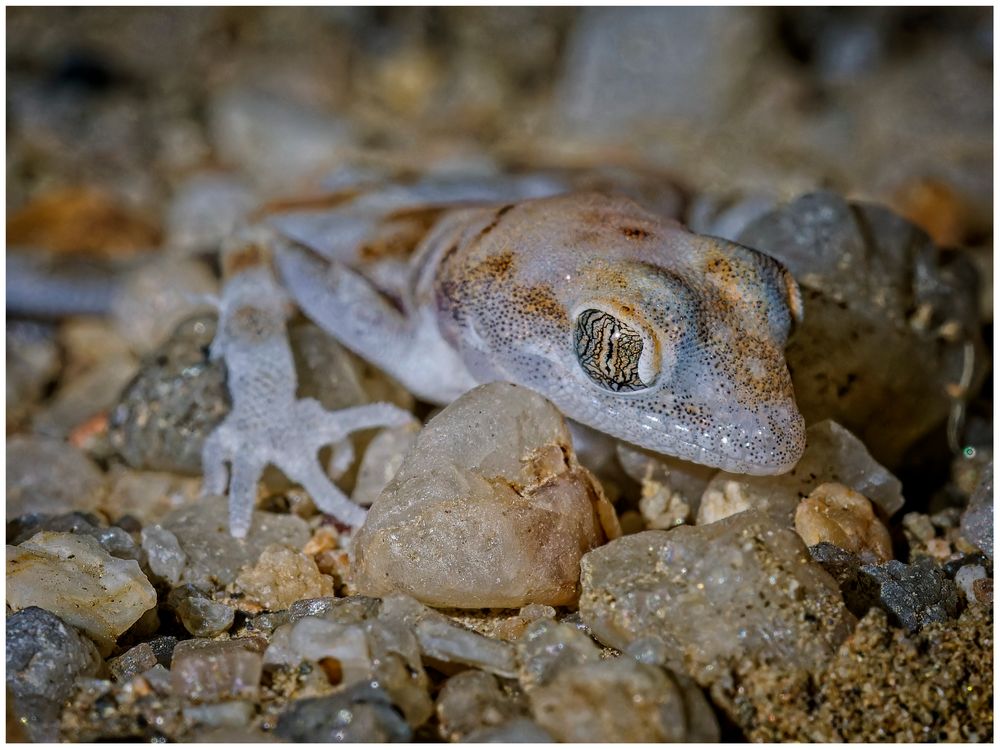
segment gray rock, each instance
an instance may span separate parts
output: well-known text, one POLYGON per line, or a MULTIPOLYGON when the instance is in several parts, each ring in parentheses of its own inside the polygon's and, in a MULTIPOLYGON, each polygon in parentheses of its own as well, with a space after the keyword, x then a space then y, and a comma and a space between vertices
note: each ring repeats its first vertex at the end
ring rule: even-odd
POLYGON ((122 683, 130 680, 137 675, 147 671, 160 663, 156 652, 149 643, 143 643, 130 649, 121 655, 108 661, 108 668, 116 681, 122 683))
POLYGON ((187 557, 181 548, 176 536, 168 530, 158 525, 150 525, 143 528, 141 534, 142 548, 146 552, 149 568, 153 573, 171 585, 175 585, 179 582, 187 562, 187 557))
POLYGON ((225 497, 206 497, 167 515, 160 524, 173 533, 188 559, 181 581, 210 586, 231 584, 245 565, 254 565, 267 546, 275 544, 301 550, 311 536, 305 521, 295 516, 259 511, 254 511, 251 528, 246 538, 236 539, 229 533, 228 503, 225 497))
POLYGON ((493 727, 481 729, 466 736, 463 741, 470 743, 550 743, 555 741, 551 735, 531 719, 518 717, 493 727))
POLYGON ((41 531, 65 532, 89 536, 94 539, 110 554, 121 559, 139 560, 140 556, 139 549, 131 535, 120 527, 103 527, 100 518, 89 513, 72 512, 53 516, 39 514, 21 517, 8 525, 9 543, 19 545, 41 531), (14 534, 10 535, 10 530, 16 530, 14 534))
POLYGON ((893 560, 881 565, 865 565, 861 569, 859 598, 867 595, 874 605, 880 606, 888 612, 892 623, 905 628, 912 633, 929 623, 946 621, 958 615, 960 603, 957 587, 931 558, 921 557, 913 565, 907 565, 897 560, 893 560))
POLYGON ((203 637, 213 637, 229 630, 234 621, 235 611, 231 606, 204 597, 192 596, 184 599, 177 605, 176 612, 185 628, 194 636, 203 637))
POLYGON ((781 662, 791 667, 818 667, 826 663, 854 626, 855 619, 845 608, 835 581, 809 555, 799 536, 759 511, 748 511, 708 525, 628 535, 586 555, 583 561, 580 613, 599 641, 625 651, 632 642, 642 640, 663 646, 671 669, 688 672, 702 685, 713 684, 730 668, 739 674, 763 662, 781 662))
POLYGON ((385 691, 363 684, 358 684, 329 696, 295 701, 279 718, 275 733, 286 740, 296 742, 408 742, 412 737, 412 730, 385 691))
POLYGON ((993 555, 993 469, 992 461, 985 470, 979 484, 971 497, 968 505, 961 518, 961 533, 970 542, 983 551, 992 561, 993 555))
POLYGON ((97 674, 103 662, 92 641, 52 613, 37 607, 30 607, 8 615, 6 622, 6 683, 8 691, 8 718, 12 715, 23 724, 32 742, 54 742, 58 740, 59 721, 62 704, 71 696, 76 677, 89 677, 97 674))
POLYGON ((95 509, 105 488, 104 478, 97 466, 78 449, 62 440, 48 438, 13 436, 6 444, 6 519, 11 519, 28 514, 58 514, 95 509))
POLYGON ((525 713, 524 708, 502 690, 495 676, 477 670, 467 670, 448 679, 441 690, 437 702, 437 714, 440 724, 440 732, 443 739, 452 742, 465 742, 468 735, 500 725, 525 713))
POLYGON ((179 324, 169 339, 143 360, 138 373, 122 394, 118 404, 110 411, 109 436, 112 445, 124 461, 134 468, 189 474, 200 474, 202 445, 206 437, 225 417, 230 408, 223 363, 209 360, 209 347, 216 331, 216 315, 202 314, 188 319, 179 324))
POLYGON ((46 387, 58 376, 60 361, 59 350, 55 338, 54 326, 30 321, 8 321, 6 328, 6 420, 8 435, 24 424, 43 397, 46 387))
POLYGON ((926 432, 942 422, 952 407, 946 385, 962 382, 967 346, 979 355, 969 392, 975 392, 984 372, 976 296, 976 272, 960 254, 943 254, 921 230, 883 207, 847 201, 832 193, 814 193, 803 197, 757 220, 740 235, 739 242, 778 259, 790 270, 801 287, 805 318, 788 343, 786 356, 793 379, 797 404, 808 424, 831 418, 858 436, 878 460, 891 469, 899 462, 905 450, 926 432))

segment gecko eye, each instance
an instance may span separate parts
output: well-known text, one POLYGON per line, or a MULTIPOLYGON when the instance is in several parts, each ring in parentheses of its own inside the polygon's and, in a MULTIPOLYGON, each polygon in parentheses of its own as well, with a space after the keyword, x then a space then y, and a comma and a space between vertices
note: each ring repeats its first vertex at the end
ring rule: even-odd
POLYGON ((644 339, 639 331, 604 311, 593 309, 585 309, 577 317, 574 335, 575 350, 579 363, 589 378, 602 387, 617 392, 642 390, 648 387, 655 376, 655 372, 649 372, 649 356, 644 357, 644 339))

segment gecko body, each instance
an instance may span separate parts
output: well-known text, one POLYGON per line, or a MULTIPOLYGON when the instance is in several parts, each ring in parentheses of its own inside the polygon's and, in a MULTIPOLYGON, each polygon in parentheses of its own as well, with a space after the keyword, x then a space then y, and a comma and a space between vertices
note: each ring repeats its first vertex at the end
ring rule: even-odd
MULTIPOLYGON (((387 372, 422 400, 444 405, 478 383, 501 379, 530 387, 552 400, 565 415, 593 429, 651 450, 740 473, 777 474, 793 468, 804 448, 804 422, 796 407, 783 347, 802 305, 790 273, 768 256, 725 240, 693 234, 676 221, 644 209, 628 197, 582 192, 552 180, 524 180, 463 191, 461 184, 420 183, 407 189, 280 206, 261 217, 284 289, 304 313, 340 343, 387 372)), ((353 409, 351 426, 365 410, 381 411, 364 424, 386 424, 403 418, 378 404, 353 409)), ((360 517, 350 512, 336 516, 353 525, 360 517)), ((259 301, 272 293, 256 290, 259 301)))

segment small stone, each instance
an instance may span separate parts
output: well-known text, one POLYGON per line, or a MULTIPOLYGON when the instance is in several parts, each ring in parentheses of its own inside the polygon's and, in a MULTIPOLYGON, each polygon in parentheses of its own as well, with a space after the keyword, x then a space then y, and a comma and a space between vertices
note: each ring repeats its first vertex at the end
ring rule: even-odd
POLYGON ((670 742, 705 741, 711 738, 689 736, 682 692, 662 668, 640 664, 626 657, 572 666, 556 674, 552 680, 529 694, 533 714, 537 722, 559 742, 670 742))
POLYGON ((255 200, 248 188, 234 178, 221 173, 198 173, 180 183, 166 213, 167 245, 185 255, 216 251, 223 241, 253 206, 255 200))
POLYGON ((268 610, 286 609, 298 600, 329 596, 333 595, 333 583, 331 578, 320 573, 312 558, 279 545, 271 545, 264 550, 255 564, 244 568, 237 577, 236 584, 250 602, 255 603, 268 610))
POLYGON ((957 586, 962 590, 965 595, 967 600, 971 602, 977 600, 975 593, 975 586, 976 582, 987 578, 987 573, 985 568, 980 565, 965 565, 956 573, 954 579, 957 586))
POLYGON ((254 511, 248 536, 239 540, 229 533, 228 502, 225 497, 207 497, 171 513, 160 524, 175 535, 188 560, 182 579, 185 582, 224 586, 234 581, 242 568, 255 563, 267 547, 273 544, 301 550, 310 538, 308 525, 298 517, 261 511, 254 511))
POLYGON ((359 592, 377 597, 396 589, 432 605, 464 608, 519 607, 530 602, 555 605, 573 603, 578 595, 579 561, 582 554, 619 534, 615 513, 592 476, 575 461, 565 420, 549 402, 529 389, 500 382, 473 388, 434 417, 421 432, 398 473, 375 502, 354 543, 354 583, 359 592))
POLYGON ((385 691, 361 683, 329 696, 299 700, 292 703, 280 717, 274 733, 291 742, 408 742, 412 737, 412 730, 385 691))
POLYGON ((91 537, 57 532, 41 532, 18 547, 7 546, 7 603, 16 610, 32 606, 39 606, 59 616, 91 637, 105 655, 110 652, 118 636, 122 634, 148 610, 156 605, 156 593, 135 561, 113 558, 91 537))
POLYGON ((141 533, 142 547, 146 553, 150 570, 172 586, 178 584, 187 562, 187 558, 180 546, 175 535, 170 531, 158 525, 151 525, 143 528, 141 533))
POLYGON ((365 630, 357 625, 346 625, 329 621, 318 617, 304 617, 296 622, 283 625, 276 630, 264 655, 264 664, 296 667, 303 662, 318 664, 335 662, 339 678, 330 684, 350 684, 366 678, 372 672, 372 660, 365 630))
POLYGON ((224 367, 220 360, 211 360, 209 349, 216 330, 216 315, 200 314, 179 323, 169 338, 143 360, 135 377, 122 392, 109 414, 109 438, 112 446, 129 466, 139 469, 198 475, 201 470, 201 450, 205 439, 229 412, 230 406, 224 367))
POLYGON ((970 542, 980 549, 992 560, 993 556, 993 472, 992 461, 984 471, 982 479, 971 497, 968 505, 961 518, 961 533, 970 542))
POLYGON ((170 513, 186 505, 201 500, 201 479, 162 472, 137 471, 116 463, 111 469, 108 476, 109 488, 106 497, 100 507, 108 517, 119 519, 130 515, 144 525, 157 524, 170 513))
POLYGON ((826 541, 848 551, 857 553, 870 552, 882 562, 892 558, 892 545, 888 530, 874 514, 871 503, 862 495, 838 483, 826 483, 816 488, 809 496, 800 502, 795 515, 795 529, 809 547, 826 541))
POLYGON ((992 607, 993 601, 993 578, 982 578, 973 582, 973 593, 976 601, 988 607, 992 607))
POLYGON ((406 454, 415 443, 420 428, 415 425, 407 425, 399 428, 387 428, 379 431, 369 444, 360 463, 354 489, 351 495, 353 502, 364 507, 370 507, 398 471, 406 454))
POLYGON ((494 727, 485 728, 469 734, 464 738, 464 742, 471 743, 554 743, 554 738, 534 721, 525 717, 517 717, 494 727))
POLYGON ((6 616, 6 671, 8 732, 11 726, 11 718, 24 727, 32 742, 54 742, 58 740, 60 714, 63 703, 72 695, 76 678, 95 676, 103 663, 92 641, 52 613, 38 607, 30 607, 6 616))
POLYGON ((230 606, 221 602, 217 602, 203 596, 189 596, 182 599, 176 606, 176 613, 184 627, 193 635, 199 637, 213 637, 229 630, 233 624, 235 616, 235 610, 230 606))
POLYGON ((108 667, 115 680, 120 683, 125 682, 159 664, 156 652, 149 643, 143 643, 130 649, 120 656, 108 661, 108 667))
POLYGON ((59 349, 54 337, 54 326, 27 320, 14 321, 8 318, 6 329, 6 415, 7 433, 12 434, 24 426, 43 397, 47 388, 57 378, 60 363, 59 349))
POLYGON ((422 651, 425 656, 445 662, 461 664, 477 668, 504 677, 514 677, 517 673, 516 658, 514 648, 502 641, 491 639, 448 622, 434 618, 422 620, 417 624, 416 633, 422 651))
POLYGON ((239 699, 256 700, 262 671, 262 657, 256 650, 255 645, 246 639, 236 639, 228 641, 216 641, 200 638, 180 642, 174 650, 171 666, 171 677, 173 692, 193 702, 213 703, 224 700, 239 699))
POLYGON ((910 566, 896 560, 879 565, 867 565, 860 568, 863 575, 867 580, 863 582, 871 588, 874 601, 889 613, 891 622, 906 629, 911 633, 932 622, 942 622, 955 617, 958 613, 960 603, 955 583, 950 580, 942 569, 929 558, 923 557, 910 566))
POLYGON ((117 330, 136 353, 142 354, 157 348, 183 320, 198 314, 209 314, 212 305, 206 298, 217 293, 218 284, 207 266, 194 260, 161 255, 151 262, 143 264, 126 274, 116 289, 112 300, 111 317, 117 330))
POLYGON ((55 514, 94 510, 100 501, 105 487, 105 481, 97 466, 80 450, 62 440, 39 437, 27 437, 13 436, 8 440, 6 450, 6 516, 8 520, 30 513, 55 514))
POLYGON ((470 734, 500 725, 524 713, 518 703, 504 692, 494 676, 478 670, 468 670, 448 679, 441 690, 437 703, 437 714, 440 724, 440 732, 443 739, 450 742, 462 742, 470 734))
POLYGON ((256 710, 252 702, 244 700, 239 701, 227 701, 219 703, 198 705, 187 705, 181 710, 185 719, 192 724, 207 728, 227 727, 232 728, 242 728, 247 726, 256 710))
POLYGON ((600 661, 600 650, 591 638, 573 626, 546 619, 542 619, 531 624, 516 644, 520 663, 520 683, 525 690, 529 691, 548 682, 561 670, 571 666, 600 661))
POLYGON ((580 614, 601 642, 623 651, 637 639, 664 645, 672 668, 689 672, 701 685, 716 683, 728 669, 752 670, 757 662, 779 661, 793 668, 822 665, 852 629, 855 619, 844 607, 836 582, 812 560, 798 535, 759 511, 748 511, 705 526, 684 526, 668 531, 649 531, 616 540, 586 555, 583 562, 580 614))
POLYGON ((124 559, 138 560, 140 556, 138 548, 131 536, 119 527, 103 527, 102 522, 96 515, 89 513, 72 512, 56 515, 33 514, 21 517, 7 524, 9 543, 16 545, 21 544, 40 532, 65 532, 92 537, 111 555, 124 559))
POLYGON ((911 512, 904 515, 902 519, 902 524, 905 531, 918 541, 926 543, 936 536, 936 531, 930 519, 926 514, 914 512, 911 512))
POLYGON ((764 511, 791 526, 800 500, 824 483, 837 482, 869 498, 888 518, 903 506, 900 481, 874 460, 863 443, 836 422, 825 420, 809 427, 807 431, 807 446, 801 459, 792 471, 778 476, 749 476, 718 472, 710 482, 701 499, 697 517, 697 524, 710 523, 751 508, 764 511))

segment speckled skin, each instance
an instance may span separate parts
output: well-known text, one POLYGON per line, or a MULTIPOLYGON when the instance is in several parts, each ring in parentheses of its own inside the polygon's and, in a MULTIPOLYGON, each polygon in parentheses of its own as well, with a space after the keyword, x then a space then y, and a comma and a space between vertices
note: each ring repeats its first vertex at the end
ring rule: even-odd
MULTIPOLYGON (((796 407, 783 351, 791 327, 801 309, 797 286, 785 269, 770 257, 727 241, 693 234, 675 222, 647 212, 630 200, 591 193, 572 194, 488 206, 444 208, 409 260, 411 271, 404 288, 391 290, 392 303, 371 284, 372 259, 359 257, 351 270, 341 256, 327 262, 290 240, 277 240, 276 256, 285 284, 303 311, 344 345, 389 372, 419 397, 444 404, 477 383, 500 379, 531 387, 552 400, 564 414, 590 427, 651 450, 740 473, 773 474, 790 470, 804 450, 804 422, 796 407), (605 311, 643 339, 639 373, 646 388, 624 392, 609 391, 583 372, 574 347, 574 326, 583 310, 605 311)), ((284 216, 283 227, 295 227, 295 219, 284 216)))

